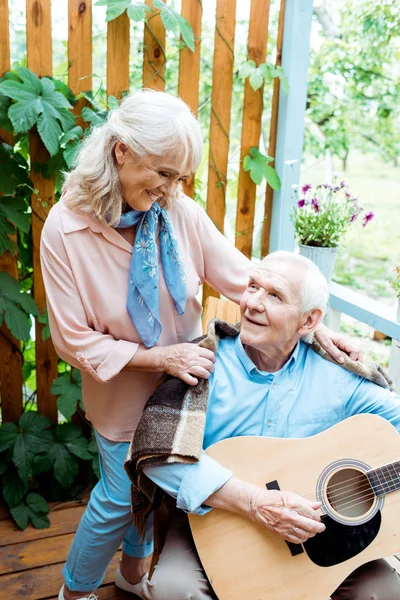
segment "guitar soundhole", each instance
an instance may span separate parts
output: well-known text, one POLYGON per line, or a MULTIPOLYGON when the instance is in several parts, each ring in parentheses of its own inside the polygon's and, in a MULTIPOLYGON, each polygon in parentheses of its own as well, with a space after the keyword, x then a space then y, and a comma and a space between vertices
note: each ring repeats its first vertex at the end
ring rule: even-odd
POLYGON ((327 499, 332 509, 340 515, 346 518, 354 518, 361 517, 369 512, 374 503, 375 496, 366 475, 362 472, 353 468, 345 468, 334 473, 327 482, 326 491, 327 499))

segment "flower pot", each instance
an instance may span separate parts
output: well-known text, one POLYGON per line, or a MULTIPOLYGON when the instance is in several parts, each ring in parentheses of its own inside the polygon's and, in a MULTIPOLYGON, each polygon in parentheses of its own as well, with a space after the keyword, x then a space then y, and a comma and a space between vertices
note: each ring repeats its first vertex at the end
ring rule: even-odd
POLYGON ((299 248, 300 254, 310 259, 317 265, 329 283, 332 274, 339 247, 324 247, 310 246, 299 244, 299 248))

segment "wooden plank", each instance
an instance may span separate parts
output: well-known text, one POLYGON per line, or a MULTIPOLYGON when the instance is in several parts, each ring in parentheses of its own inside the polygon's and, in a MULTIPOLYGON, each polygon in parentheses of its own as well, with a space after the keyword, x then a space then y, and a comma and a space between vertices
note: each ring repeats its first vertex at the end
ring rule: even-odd
MULTIPOLYGON (((183 17, 187 19, 191 25, 194 33, 195 41, 195 50, 193 53, 188 47, 180 52, 178 94, 190 107, 193 112, 197 115, 198 107, 199 86, 200 74, 200 48, 201 34, 202 4, 200 0, 183 0, 181 13, 183 17)), ((182 187, 185 194, 193 198, 194 196, 194 175, 189 180, 184 182, 182 187)))
MULTIPOLYGON (((3 421, 16 421, 22 412, 22 385, 23 381, 22 374, 22 358, 19 341, 13 337, 4 322, 0 329, 0 355, 2 359, 0 363, 0 382, 2 417, 3 421)), ((9 70, 10 66, 9 14, 8 9, 8 0, 0 0, 0 77, 9 70)), ((17 258, 8 252, 0 256, 0 272, 5 272, 18 280, 17 258)), ((12 145, 12 134, 0 130, 0 140, 12 145)), ((16 236, 12 236, 13 241, 16 242, 16 236)))
POLYGON ((22 531, 10 520, 6 520, 0 521, 0 547, 27 542, 34 540, 45 539, 75 532, 85 508, 84 506, 80 506, 56 511, 49 513, 50 527, 47 529, 34 529, 31 525, 22 531))
POLYGON ((203 334, 207 333, 207 328, 210 321, 215 318, 219 318, 227 321, 235 325, 240 319, 240 307, 231 301, 218 299, 212 296, 207 298, 204 309, 202 319, 202 324, 203 334))
MULTIPOLYGON (((252 89, 247 78, 245 82, 240 161, 241 165, 238 186, 238 201, 236 221, 236 245, 247 257, 251 258, 254 221, 256 185, 251 179, 249 172, 244 171, 242 165, 244 157, 249 154, 250 147, 259 147, 261 128, 261 122, 263 106, 263 87, 256 91, 252 89)), ((268 31, 270 0, 252 0, 251 4, 248 43, 248 58, 258 65, 266 61, 266 47, 268 36, 268 31)))
MULTIPOLYGON (((52 71, 51 14, 51 0, 27 0, 26 18, 27 22, 27 66, 39 76, 51 75, 52 71)), ((38 195, 33 194, 31 199, 32 215, 33 273, 34 297, 40 311, 44 310, 46 305, 44 285, 41 271, 39 251, 40 247, 40 237, 44 222, 49 211, 54 202, 54 184, 52 180, 47 180, 32 170, 31 177, 34 188, 38 189, 38 195)), ((36 321, 36 359, 38 411, 47 417, 53 422, 57 421, 56 397, 50 394, 50 388, 57 375, 57 366, 58 360, 50 338, 43 343, 41 336, 43 325, 36 321)), ((34 132, 30 137, 30 148, 31 162, 47 162, 49 158, 48 153, 41 141, 38 134, 34 132)))
POLYGON ((8 546, 4 546, 0 548, 0 575, 10 573, 23 571, 29 569, 58 563, 66 557, 75 533, 71 533, 51 538, 51 544, 48 539, 44 539, 25 542, 8 546))
MULTIPOLYGON (((0 577, 1 599, 7 600, 11 598, 21 599, 38 600, 52 596, 56 597, 63 583, 62 571, 61 564, 54 564, 48 566, 36 568, 18 573, 4 575, 0 577)), ((118 552, 113 559, 107 570, 104 583, 110 583, 114 581, 115 571, 118 565, 121 552, 118 552)), ((60 557, 60 562, 64 562, 65 556, 60 557)))
POLYGON ((165 86, 165 71, 166 59, 165 48, 166 40, 165 29, 160 16, 160 11, 153 8, 152 0, 146 0, 146 4, 153 9, 154 13, 147 13, 148 17, 145 23, 144 36, 143 74, 143 87, 158 90, 164 90, 165 86))
MULTIPOLYGON (((68 2, 68 84, 75 95, 92 90, 92 1, 70 0, 68 2)), ((88 103, 81 97, 74 107, 74 115, 80 116, 83 107, 88 103)), ((77 123, 82 126, 83 124, 82 120, 78 119, 77 123)))
POLYGON ((107 24, 107 96, 112 95, 119 99, 123 92, 129 91, 129 64, 130 42, 130 20, 126 12, 121 15, 107 24))
MULTIPOLYGON (((211 103, 210 132, 208 176, 207 199, 206 209, 209 216, 220 231, 224 233, 224 221, 226 209, 225 203, 229 144, 234 56, 234 48, 236 17, 236 0, 218 0, 216 10, 216 23, 214 41, 213 76, 211 103)), ((208 284, 203 285, 203 306, 208 296, 220 297, 208 284)))
MULTIPOLYGON (((272 221, 272 214, 273 192, 272 188, 267 183, 266 190, 264 212, 264 217, 262 229, 261 248, 261 257, 266 256, 269 252, 271 227, 272 221)), ((280 82, 279 78, 274 78, 271 113, 268 155, 275 158, 278 123, 278 117, 280 82)), ((285 0, 281 0, 279 16, 276 49, 276 66, 281 66, 282 60, 282 51, 284 27, 285 0)), ((275 166, 273 161, 270 166, 275 166)))

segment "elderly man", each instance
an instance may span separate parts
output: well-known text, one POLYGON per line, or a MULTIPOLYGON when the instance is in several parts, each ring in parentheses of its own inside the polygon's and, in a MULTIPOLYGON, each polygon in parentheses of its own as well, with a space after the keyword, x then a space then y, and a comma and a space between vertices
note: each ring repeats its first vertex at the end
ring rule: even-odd
MULTIPOLYGON (((190 534, 185 513, 204 514, 214 507, 245 515, 290 542, 301 543, 326 529, 318 515, 320 504, 287 491, 270 491, 241 480, 204 453, 204 449, 217 441, 235 436, 306 437, 320 432, 350 416, 360 413, 374 413, 382 416, 400 430, 400 405, 398 396, 385 387, 379 372, 374 373, 362 365, 353 368, 358 374, 326 360, 309 345, 313 332, 324 316, 328 298, 327 283, 318 269, 309 259, 287 252, 270 253, 255 270, 241 301, 241 332, 234 327, 221 326, 218 338, 215 369, 208 382, 198 383, 208 388, 202 451, 197 462, 187 464, 190 454, 179 463, 171 446, 170 455, 165 459, 165 441, 170 425, 174 396, 185 393, 185 384, 169 380, 160 387, 148 404, 133 443, 127 469, 150 500, 147 510, 151 509, 152 496, 148 484, 152 482, 176 499, 177 506, 163 551, 150 583, 145 584, 147 597, 153 600, 205 600, 215 597, 197 556, 190 534), (157 422, 158 418, 164 437, 159 448, 155 439, 153 457, 141 463, 144 455, 151 455, 151 435, 157 437, 157 422), (380 385, 367 380, 374 377, 380 385), (165 420, 161 414, 164 402, 165 420)), ((384 561, 375 561, 355 571, 333 595, 334 599, 352 600, 395 600, 400 598, 400 578, 384 561)), ((172 432, 175 442, 177 428, 189 420, 187 414, 172 432)), ((197 413, 202 392, 199 391, 197 413)))

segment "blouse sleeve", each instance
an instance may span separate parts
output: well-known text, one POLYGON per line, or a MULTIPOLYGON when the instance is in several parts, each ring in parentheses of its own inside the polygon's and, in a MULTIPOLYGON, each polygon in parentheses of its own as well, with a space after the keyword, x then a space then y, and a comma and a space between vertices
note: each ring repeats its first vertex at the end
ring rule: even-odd
POLYGON ((51 219, 51 224, 46 221, 41 238, 41 264, 46 292, 50 328, 53 343, 58 354, 61 358, 75 367, 88 372, 98 381, 107 382, 120 372, 133 357, 138 349, 138 344, 122 340, 116 340, 113 336, 96 331, 89 326, 85 311, 73 273, 71 269, 60 232, 56 227, 57 223, 56 219, 51 219))
POLYGON ((216 290, 234 302, 239 303, 242 295, 248 283, 248 279, 254 268, 254 264, 246 257, 220 232, 206 213, 201 208, 197 206, 197 232, 203 252, 205 281, 216 290))

